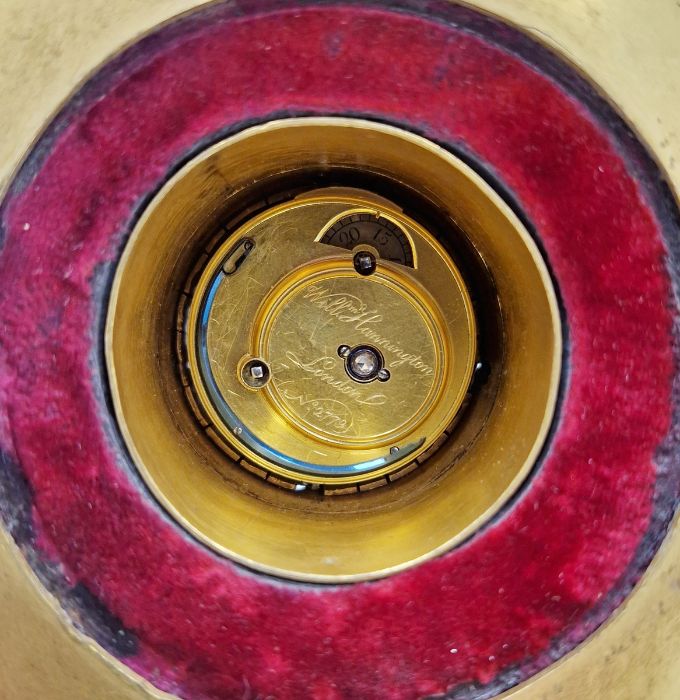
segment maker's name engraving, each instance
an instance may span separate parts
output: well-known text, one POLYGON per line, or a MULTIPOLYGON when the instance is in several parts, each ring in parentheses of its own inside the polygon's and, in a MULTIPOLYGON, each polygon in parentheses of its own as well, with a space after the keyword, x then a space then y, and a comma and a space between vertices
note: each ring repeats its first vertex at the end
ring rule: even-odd
POLYGON ((301 360, 295 353, 288 351, 286 355, 287 359, 297 367, 359 405, 370 406, 384 405, 388 398, 383 394, 377 393, 367 396, 362 395, 362 392, 352 380, 348 378, 338 379, 332 372, 337 367, 338 359, 331 357, 324 357, 308 362, 301 360))
MULTIPOLYGON (((424 376, 430 376, 434 375, 434 369, 422 359, 422 355, 409 352, 387 337, 381 334, 375 326, 383 321, 382 315, 368 307, 359 297, 350 294, 330 292, 327 288, 321 285, 312 285, 303 293, 303 298, 325 312, 330 317, 336 319, 340 322, 350 324, 365 337, 367 342, 393 355, 388 364, 392 367, 408 365, 419 371, 424 376)), ((330 358, 322 358, 316 362, 322 362, 330 358)))

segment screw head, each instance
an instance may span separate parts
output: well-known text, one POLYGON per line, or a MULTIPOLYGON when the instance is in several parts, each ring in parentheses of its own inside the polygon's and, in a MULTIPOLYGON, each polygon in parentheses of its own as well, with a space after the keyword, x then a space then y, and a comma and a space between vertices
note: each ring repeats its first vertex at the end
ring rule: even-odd
POLYGON ((262 359, 252 359, 244 363, 240 373, 242 382, 251 389, 261 389, 267 384, 270 378, 270 370, 267 364, 262 359))
POLYGON ((368 276, 374 273, 377 266, 377 262, 375 256, 371 253, 367 251, 359 251, 354 257, 354 268, 361 276, 368 276))
POLYGON ((361 345, 351 348, 343 344, 338 350, 338 354, 345 360, 345 368, 348 375, 355 381, 361 383, 368 383, 378 379, 381 381, 386 381, 390 375, 388 371, 384 369, 384 360, 382 355, 379 350, 371 346, 365 345, 361 345))
POLYGON ((364 379, 368 379, 376 375, 379 371, 380 359, 375 352, 368 348, 364 348, 352 354, 349 360, 349 364, 351 372, 358 377, 364 379))

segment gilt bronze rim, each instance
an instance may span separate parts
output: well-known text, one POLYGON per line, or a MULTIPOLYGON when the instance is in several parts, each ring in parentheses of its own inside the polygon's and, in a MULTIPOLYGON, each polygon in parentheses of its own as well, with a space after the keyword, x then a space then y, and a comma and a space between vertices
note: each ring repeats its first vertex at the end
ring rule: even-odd
MULTIPOLYGON (((511 497, 533 467, 550 427, 559 386, 561 362, 560 314, 548 272, 530 235, 500 197, 460 160, 427 140, 399 129, 363 120, 332 118, 303 118, 272 122, 243 131, 201 154, 178 173, 155 198, 135 228, 116 273, 107 321, 106 352, 116 413, 128 447, 143 478, 166 508, 185 528, 219 552, 268 573, 300 580, 335 582, 381 577, 447 550, 481 526, 511 497), (224 394, 241 387, 244 397, 269 397, 260 403, 291 433, 290 424, 336 450, 329 464, 342 467, 343 454, 356 454, 357 444, 338 444, 338 436, 321 435, 284 410, 273 377, 262 390, 242 385, 243 364, 254 360, 270 362, 268 340, 276 323, 278 305, 316 274, 365 286, 381 282, 406 304, 406 279, 430 315, 428 333, 456 332, 466 350, 455 380, 433 382, 434 400, 422 425, 432 418, 423 442, 402 458, 389 438, 364 447, 365 454, 388 454, 388 462, 363 473, 330 473, 283 466, 257 452, 243 438, 243 424, 229 426, 205 383, 206 360, 201 371, 200 319, 216 274, 237 241, 256 241, 258 228, 273 215, 335 202, 308 233, 311 241, 348 212, 371 204, 431 246, 416 245, 414 259, 423 276, 419 282, 409 267, 378 261, 377 281, 368 281, 353 270, 352 251, 336 250, 285 276, 280 272, 271 294, 263 293, 241 335, 245 344, 232 361, 224 394), (439 241, 382 195, 336 189, 293 192, 284 203, 240 214, 231 228, 222 222, 252 181, 264 182, 276 173, 299 174, 322 163, 329 169, 369 171, 424 194, 432 207, 447 214, 448 229, 437 231, 439 241), (455 252, 463 236, 476 261, 476 274, 459 273, 442 240, 455 252), (495 319, 493 359, 475 353, 476 342, 487 349, 473 318, 481 313, 487 326, 495 319), (446 261, 433 289, 426 291, 428 253, 446 261), (470 384, 473 366, 489 362, 490 377, 485 385, 470 384), (172 286, 181 288, 179 302, 172 303, 172 286), (169 333, 176 336, 170 353, 169 333), (486 291, 476 288, 483 277, 486 291)), ((255 411, 250 423, 267 440, 274 433, 255 411)), ((438 363, 447 366, 444 347, 438 363)))

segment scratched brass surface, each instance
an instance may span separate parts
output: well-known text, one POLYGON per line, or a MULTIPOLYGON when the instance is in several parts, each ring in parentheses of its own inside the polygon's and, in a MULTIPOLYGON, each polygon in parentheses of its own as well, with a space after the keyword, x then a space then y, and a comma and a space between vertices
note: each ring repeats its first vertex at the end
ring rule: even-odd
MULTIPOLYGON (((632 0, 480 0, 474 4, 518 24, 592 76, 625 113, 658 155, 676 188, 679 180, 680 135, 676 129, 680 87, 679 61, 676 48, 680 21, 680 9, 674 0, 651 0, 643 4, 632 0)), ((6 0, 0 4, 0 84, 5 99, 0 103, 0 182, 4 184, 46 120, 98 64, 156 24, 199 4, 192 0, 89 0, 6 0)), ((652 566, 626 604, 609 623, 560 663, 503 696, 515 700, 668 700, 680 697, 680 533, 675 526, 652 566)), ((0 666, 1 696, 17 700, 86 700, 97 699, 143 700, 162 696, 75 631, 37 582, 19 553, 0 532, 0 666)))
MULTIPOLYGON (((354 119, 310 118, 282 120, 250 128, 207 150, 176 174, 149 206, 132 233, 116 273, 107 319, 106 354, 115 411, 128 448, 142 476, 170 513, 193 534, 219 552, 260 570, 299 580, 348 581, 385 576, 449 549, 494 515, 521 484, 540 451, 553 416, 561 369, 561 330, 558 307, 547 270, 530 236, 504 201, 464 163, 427 140, 392 127, 354 119), (411 228, 417 269, 384 263, 385 290, 366 279, 353 279, 353 284, 380 290, 374 300, 420 298, 421 309, 428 308, 430 331, 439 326, 440 362, 452 365, 441 383, 432 383, 433 400, 421 395, 432 411, 420 423, 429 449, 383 484, 375 480, 330 499, 320 492, 285 491, 254 475, 260 467, 250 452, 244 460, 212 411, 200 426, 191 389, 178 384, 175 347, 167 340, 179 326, 178 344, 185 342, 184 325, 193 337, 203 289, 214 276, 235 236, 230 236, 211 261, 195 255, 222 225, 221 215, 245 183, 265 181, 272 172, 301 173, 321 161, 346 170, 354 166, 389 175, 397 182, 427 194, 435 209, 449 213, 450 236, 455 224, 472 243, 493 282, 493 303, 482 315, 498 315, 499 330, 488 382, 477 393, 450 436, 440 434, 464 394, 473 353, 469 304, 451 262, 427 232, 411 228), (191 280, 199 278, 198 290, 177 324, 177 300, 191 291, 191 280), (453 352, 464 358, 459 365, 447 359, 453 352)), ((254 320, 248 332, 237 328, 239 338, 230 366, 244 354, 285 353, 288 341, 268 329, 295 302, 297 285, 309 285, 309 260, 319 274, 345 275, 351 262, 335 247, 324 262, 313 239, 342 209, 329 203, 319 208, 311 231, 290 221, 284 225, 297 244, 264 246, 259 260, 257 237, 267 235, 268 215, 254 221, 249 232, 256 245, 242 266, 273 267, 274 289, 265 290, 261 312, 241 293, 230 297, 247 306, 246 316, 254 320)), ((304 427, 298 414, 277 410, 275 393, 264 390, 250 425, 264 439, 294 448, 304 427)), ((245 417, 250 390, 238 389, 236 373, 227 366, 222 387, 245 417)), ((383 422, 384 429, 403 433, 423 404, 414 392, 415 401, 404 416, 389 415, 383 422)), ((220 344, 231 320, 229 311, 218 315, 213 344, 220 344)), ((333 446, 328 433, 323 447, 338 466, 349 444, 333 446)), ((421 334, 410 310, 400 322, 403 333, 421 334)), ((313 306, 296 320, 304 325, 312 318, 313 306)), ((281 210, 284 217, 295 215, 295 201, 281 210)), ((373 448, 358 444, 350 447, 370 455, 373 448)), ((394 400, 406 390, 397 381, 394 400)))
MULTIPOLYGON (((308 483, 352 484, 385 476, 412 462, 442 435, 464 400, 475 363, 476 333, 472 305, 463 280, 442 246, 418 224, 382 203, 377 211, 371 199, 320 194, 298 198, 264 213, 237 230, 217 249, 194 290, 184 336, 193 387, 204 412, 220 436, 248 460, 283 477, 308 483), (418 263, 415 268, 378 257, 377 270, 369 276, 360 275, 353 266, 354 251, 319 241, 332 222, 362 208, 379 218, 387 215, 401 226, 418 263), (360 383, 349 377, 338 348, 369 344, 383 354, 389 380, 360 383), (242 381, 240 367, 253 358, 262 358, 270 367, 271 379, 262 389, 253 389, 242 381), (239 240, 248 240, 254 247, 235 272, 224 273, 223 263, 239 240), (234 416, 230 422, 213 404, 221 402, 234 416), (205 367, 200 360, 205 348, 205 367)), ((386 232, 380 228, 369 240, 386 232)))

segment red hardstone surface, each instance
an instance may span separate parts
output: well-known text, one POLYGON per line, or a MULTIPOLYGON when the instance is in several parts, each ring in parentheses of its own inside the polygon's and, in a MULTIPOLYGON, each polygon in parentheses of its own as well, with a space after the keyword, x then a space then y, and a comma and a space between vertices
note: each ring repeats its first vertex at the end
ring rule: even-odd
POLYGON ((14 192, 5 213, 6 238, 0 260, 1 444, 22 466, 34 494, 34 521, 45 554, 61 563, 71 582, 82 582, 140 639, 140 653, 125 662, 157 685, 188 698, 370 699, 411 698, 443 692, 464 682, 490 683, 500 671, 542 655, 565 630, 579 636, 584 614, 612 590, 630 564, 650 521, 656 472, 653 454, 670 428, 670 391, 672 372, 670 289, 659 226, 605 132, 575 100, 516 57, 452 27, 390 11, 358 6, 325 6, 210 21, 149 50, 132 68, 115 73, 103 98, 79 106, 30 181, 14 192), (243 120, 262 120, 282 110, 319 114, 358 113, 399 122, 440 141, 461 144, 503 179, 536 227, 565 302, 572 352, 562 420, 545 463, 519 502, 505 517, 450 554, 380 582, 333 588, 300 587, 245 573, 180 534, 130 480, 102 428, 101 403, 93 389, 94 279, 98 266, 115 258, 137 205, 196 142, 243 120))

